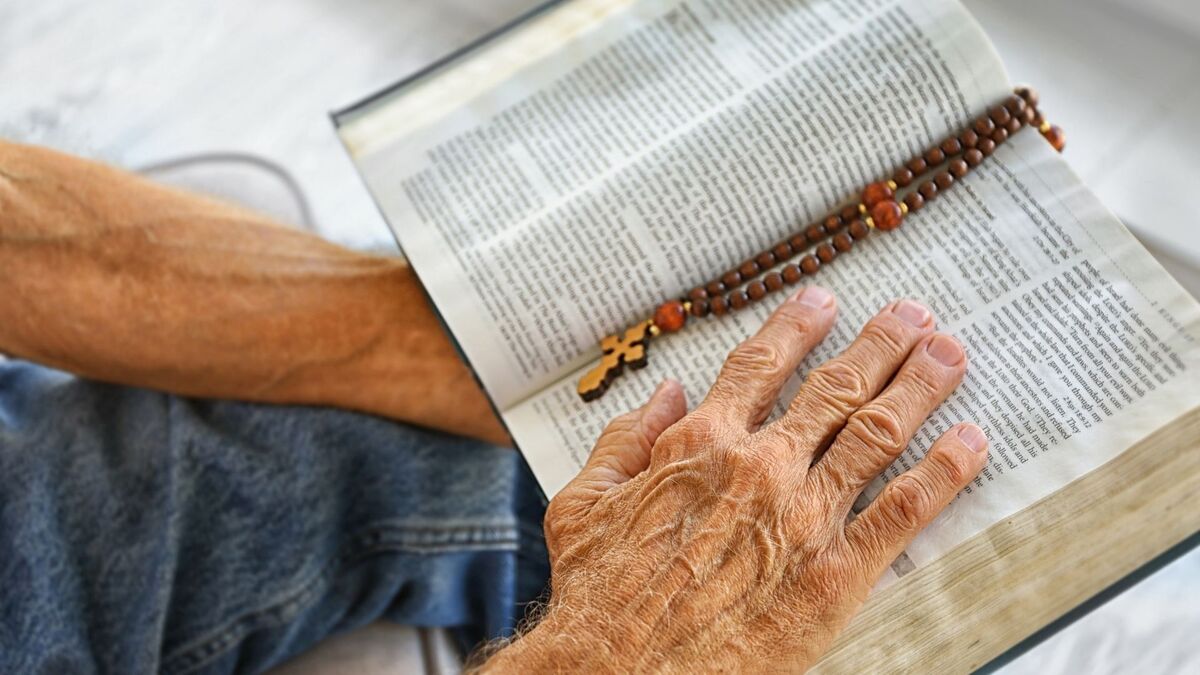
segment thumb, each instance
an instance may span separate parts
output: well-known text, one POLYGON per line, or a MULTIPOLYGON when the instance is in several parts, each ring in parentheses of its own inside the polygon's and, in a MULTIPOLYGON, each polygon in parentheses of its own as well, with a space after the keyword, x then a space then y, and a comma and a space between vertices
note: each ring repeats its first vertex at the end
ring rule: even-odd
POLYGON ((587 463, 576 480, 599 492, 612 488, 631 479, 649 466, 652 448, 660 435, 687 413, 686 397, 681 384, 673 380, 665 380, 658 387, 645 405, 612 421, 601 435, 587 463))

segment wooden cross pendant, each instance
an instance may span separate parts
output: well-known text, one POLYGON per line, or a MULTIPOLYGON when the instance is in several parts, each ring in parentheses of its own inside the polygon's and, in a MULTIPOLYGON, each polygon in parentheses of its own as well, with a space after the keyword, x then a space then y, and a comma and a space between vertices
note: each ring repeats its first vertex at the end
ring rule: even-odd
POLYGON ((613 335, 605 337, 601 343, 603 354, 600 364, 585 375, 578 384, 577 391, 584 401, 590 402, 602 396, 615 378, 621 374, 625 365, 635 370, 644 367, 647 363, 646 349, 652 334, 652 321, 645 321, 625 331, 624 336, 613 335))

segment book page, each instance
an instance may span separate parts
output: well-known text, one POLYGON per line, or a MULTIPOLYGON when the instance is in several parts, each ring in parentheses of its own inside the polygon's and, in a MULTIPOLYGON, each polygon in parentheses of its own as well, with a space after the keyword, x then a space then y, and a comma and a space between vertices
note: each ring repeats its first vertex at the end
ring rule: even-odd
POLYGON ((349 120, 340 131, 409 259, 497 406, 504 411, 597 358, 599 339, 643 318, 664 298, 676 296, 855 197, 850 192, 882 175, 1008 92, 1004 71, 975 23, 955 0, 827 0, 774 2, 737 0, 577 0, 565 3, 460 65, 400 92, 376 111, 349 120))
MULTIPOLYGON (((1020 132, 970 175, 891 233, 876 233, 821 271, 814 281, 834 291, 839 298, 839 324, 785 387, 784 402, 794 395, 806 372, 846 347, 863 324, 886 303, 901 296, 920 299, 936 313, 941 328, 962 340, 972 364, 963 384, 920 430, 911 445, 855 505, 858 511, 891 479, 916 464, 940 434, 962 420, 978 423, 992 441, 989 466, 894 565, 886 583, 934 559, 980 531, 1048 495, 1113 458, 1156 429, 1200 405, 1200 390, 1193 381, 1200 369, 1200 306, 1173 281, 1074 175, 1064 160, 1033 129, 1020 132)), ((686 331, 653 342, 648 368, 620 379, 599 403, 580 403, 571 377, 508 412, 506 418, 548 493, 555 493, 578 471, 606 420, 643 402, 661 379, 671 376, 684 382, 691 404, 702 399, 729 350, 752 333, 784 298, 779 296, 720 319, 691 323, 686 331)))

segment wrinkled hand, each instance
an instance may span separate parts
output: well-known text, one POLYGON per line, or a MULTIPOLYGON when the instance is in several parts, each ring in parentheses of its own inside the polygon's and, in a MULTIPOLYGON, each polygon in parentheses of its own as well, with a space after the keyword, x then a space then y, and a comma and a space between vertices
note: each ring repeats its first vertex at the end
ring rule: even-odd
POLYGON ((644 407, 614 420, 601 436, 585 468, 550 504, 545 524, 552 565, 552 598, 545 617, 532 631, 496 656, 488 666, 556 670, 753 670, 806 667, 822 654, 860 606, 887 566, 985 465, 987 442, 978 426, 963 423, 942 436, 921 463, 891 483, 857 519, 847 520, 858 493, 896 458, 931 411, 960 383, 966 368, 965 352, 954 338, 936 333, 931 312, 911 300, 893 303, 872 319, 845 353, 813 370, 783 417, 763 426, 786 380, 834 324, 835 299, 821 288, 808 288, 785 302, 756 334, 732 352, 707 398, 689 415, 680 385, 664 382, 644 407))

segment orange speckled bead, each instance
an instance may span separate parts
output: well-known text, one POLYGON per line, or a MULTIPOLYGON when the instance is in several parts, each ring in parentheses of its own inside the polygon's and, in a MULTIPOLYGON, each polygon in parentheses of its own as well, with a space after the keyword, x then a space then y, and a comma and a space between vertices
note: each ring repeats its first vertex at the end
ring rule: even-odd
POLYGON ((869 209, 873 209, 879 203, 892 200, 894 196, 894 191, 887 183, 881 182, 876 182, 867 186, 862 195, 862 201, 869 209))
POLYGON ((1058 152, 1064 151, 1066 141, 1065 132, 1059 127, 1055 125, 1049 128, 1043 135, 1058 152))
POLYGON ((894 199, 878 203, 871 211, 871 216, 877 228, 882 231, 891 231, 899 228, 902 223, 904 214, 899 204, 894 199))
POLYGON ((677 300, 672 300, 662 304, 656 309, 653 320, 655 326, 664 332, 676 332, 682 329, 686 323, 688 314, 683 303, 677 300))

